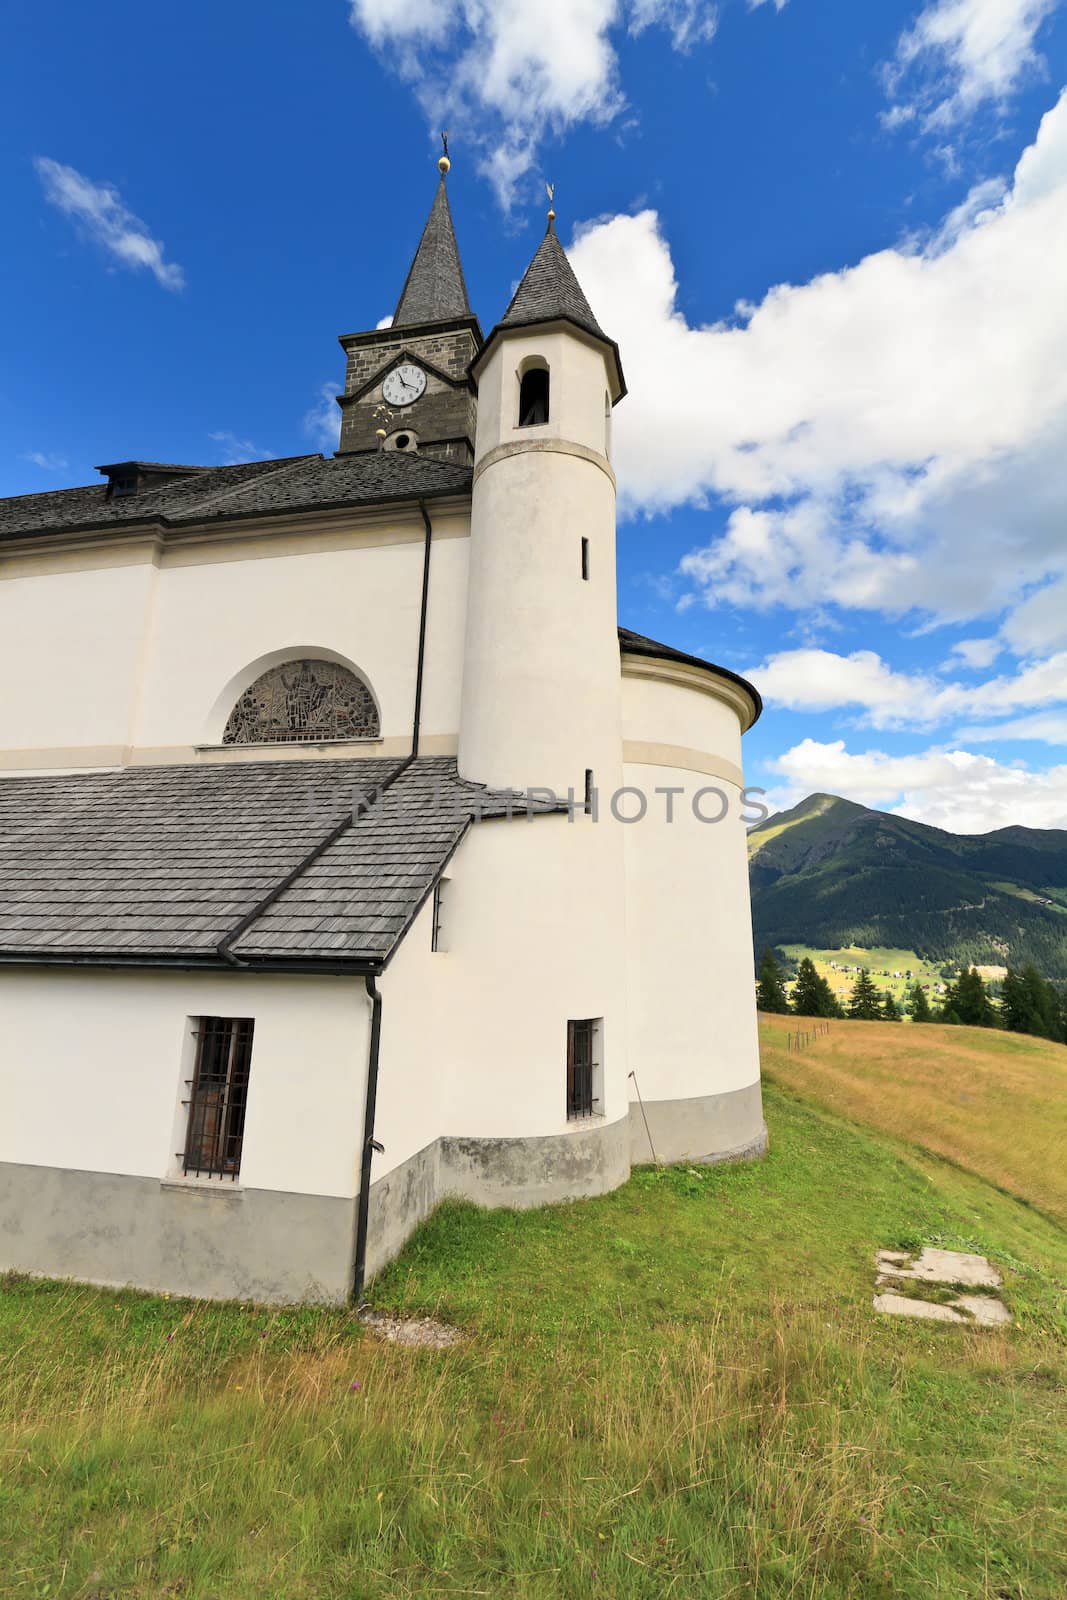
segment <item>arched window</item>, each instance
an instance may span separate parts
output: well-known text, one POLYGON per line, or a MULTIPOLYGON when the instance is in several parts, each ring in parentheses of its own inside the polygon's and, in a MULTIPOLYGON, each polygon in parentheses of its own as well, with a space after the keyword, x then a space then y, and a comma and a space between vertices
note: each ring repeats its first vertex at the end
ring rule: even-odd
POLYGON ((548 369, 543 364, 529 367, 521 376, 520 382, 518 426, 529 426, 547 423, 549 419, 549 402, 550 382, 548 369))
POLYGON ((287 743, 377 737, 380 731, 379 712, 369 689, 354 673, 335 663, 317 659, 303 659, 280 664, 260 676, 244 692, 233 707, 223 733, 222 744, 287 743))

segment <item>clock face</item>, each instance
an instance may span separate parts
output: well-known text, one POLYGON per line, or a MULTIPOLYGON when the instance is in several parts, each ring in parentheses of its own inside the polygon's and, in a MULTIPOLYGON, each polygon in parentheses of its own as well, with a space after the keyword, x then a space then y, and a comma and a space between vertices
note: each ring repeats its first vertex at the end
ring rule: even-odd
POLYGON ((421 396, 426 386, 426 375, 418 366, 411 363, 404 363, 392 370, 384 381, 382 393, 384 399, 390 406, 403 407, 411 404, 421 396))

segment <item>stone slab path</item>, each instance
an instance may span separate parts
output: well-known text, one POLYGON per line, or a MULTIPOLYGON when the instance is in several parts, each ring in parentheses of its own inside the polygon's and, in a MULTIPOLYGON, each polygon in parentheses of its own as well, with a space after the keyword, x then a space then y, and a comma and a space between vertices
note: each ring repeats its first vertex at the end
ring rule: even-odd
POLYGON ((1000 1299, 991 1293, 967 1293, 967 1289, 992 1290, 1001 1287, 1002 1279, 985 1257, 927 1247, 917 1257, 905 1252, 879 1250, 876 1256, 876 1291, 873 1302, 875 1310, 886 1314, 981 1326, 1001 1326, 1012 1322, 1010 1312, 1000 1299), (907 1283, 958 1290, 949 1298, 924 1298, 921 1293, 900 1292, 907 1283))

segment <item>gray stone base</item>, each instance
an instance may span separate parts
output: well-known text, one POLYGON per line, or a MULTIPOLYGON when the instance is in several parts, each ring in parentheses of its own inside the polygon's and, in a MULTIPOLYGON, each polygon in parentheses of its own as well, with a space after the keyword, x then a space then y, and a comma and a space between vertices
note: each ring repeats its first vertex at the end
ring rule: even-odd
MULTIPOLYGON (((356 1200, 248 1188, 224 1184, 198 1184, 0 1163, 0 1269, 197 1297, 280 1303, 311 1301, 343 1303, 351 1292, 356 1200)), ((627 1181, 631 1165, 652 1160, 641 1110, 633 1104, 629 1117, 610 1124, 595 1120, 560 1135, 522 1139, 441 1138, 371 1185, 367 1275, 372 1276, 397 1255, 414 1229, 446 1197, 463 1198, 488 1207, 524 1208, 607 1193, 627 1181)), ((644 1104, 657 1156, 660 1161, 717 1162, 761 1155, 766 1147, 759 1083, 731 1094, 644 1104)))
POLYGON ((761 1085, 758 1080, 745 1088, 722 1094, 676 1100, 644 1101, 644 1118, 639 1104, 632 1102, 630 1108, 630 1159, 634 1165, 652 1163, 652 1145, 659 1162, 673 1163, 684 1161, 706 1164, 757 1157, 766 1152, 768 1138, 762 1111, 761 1085))
POLYGON ((344 1302, 350 1292, 354 1249, 355 1200, 211 1184, 162 1183, 155 1179, 1 1163, 0 1168, 0 1269, 205 1298, 234 1298, 273 1303, 309 1301, 344 1302))
POLYGON ((609 1125, 596 1119, 562 1135, 530 1138, 492 1139, 440 1138, 372 1185, 368 1245, 368 1277, 372 1277, 397 1255, 416 1226, 445 1198, 466 1199, 483 1206, 520 1209, 607 1193, 626 1181, 630 1173, 629 1127, 625 1118, 609 1125))

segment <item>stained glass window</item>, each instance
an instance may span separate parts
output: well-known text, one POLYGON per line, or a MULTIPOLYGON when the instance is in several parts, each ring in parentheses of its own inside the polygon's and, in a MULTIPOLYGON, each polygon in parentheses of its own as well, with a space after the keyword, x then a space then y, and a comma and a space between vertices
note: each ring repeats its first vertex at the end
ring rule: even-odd
POLYGON ((344 667, 324 660, 306 659, 284 663, 263 674, 240 696, 230 715, 223 734, 223 744, 300 742, 377 737, 380 731, 378 711, 370 691, 362 681, 344 667))

